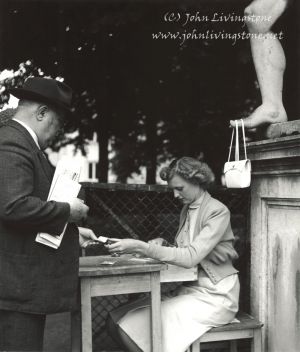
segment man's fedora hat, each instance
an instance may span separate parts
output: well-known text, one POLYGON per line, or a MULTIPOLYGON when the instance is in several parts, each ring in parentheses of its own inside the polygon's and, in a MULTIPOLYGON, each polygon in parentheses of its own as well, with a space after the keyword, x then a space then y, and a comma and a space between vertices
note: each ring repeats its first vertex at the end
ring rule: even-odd
POLYGON ((52 104, 57 107, 63 108, 63 109, 71 113, 72 90, 69 86, 64 83, 57 80, 39 77, 28 77, 24 84, 22 88, 13 88, 9 90, 11 94, 19 99, 25 99, 48 104, 52 104))

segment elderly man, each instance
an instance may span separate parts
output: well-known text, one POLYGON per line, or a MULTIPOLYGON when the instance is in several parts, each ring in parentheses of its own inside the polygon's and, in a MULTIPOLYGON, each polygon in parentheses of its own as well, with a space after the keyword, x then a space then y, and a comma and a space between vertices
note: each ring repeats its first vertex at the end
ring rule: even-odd
POLYGON ((90 229, 77 228, 76 224, 87 216, 88 207, 77 198, 69 203, 46 201, 52 179, 53 169, 43 152, 61 130, 67 118, 70 114, 72 91, 65 83, 50 79, 32 77, 27 79, 23 87, 10 90, 12 94, 20 99, 18 107, 13 119, 0 127, 0 298, 0 351, 37 351, 42 350, 45 320, 46 314, 74 310, 77 302, 79 241, 77 233, 81 232, 81 241, 97 238, 90 229), (58 249, 53 249, 34 241, 38 232, 44 232, 54 235, 60 235, 66 223, 68 223, 61 245, 58 249))

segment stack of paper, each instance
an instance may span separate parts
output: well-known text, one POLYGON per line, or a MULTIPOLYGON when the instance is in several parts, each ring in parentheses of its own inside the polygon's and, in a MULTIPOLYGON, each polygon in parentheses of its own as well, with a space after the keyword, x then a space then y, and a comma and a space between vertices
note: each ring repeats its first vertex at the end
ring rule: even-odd
MULTIPOLYGON (((80 175, 80 165, 77 165, 73 162, 69 161, 65 159, 63 159, 58 162, 52 182, 47 200, 50 201, 65 202, 69 202, 73 199, 77 197, 81 187, 82 186, 78 183, 80 175)), ((56 236, 51 235, 46 233, 38 233, 36 237, 36 242, 38 242, 56 249, 60 246, 67 224, 67 222, 64 227, 63 231, 60 235, 56 236)))

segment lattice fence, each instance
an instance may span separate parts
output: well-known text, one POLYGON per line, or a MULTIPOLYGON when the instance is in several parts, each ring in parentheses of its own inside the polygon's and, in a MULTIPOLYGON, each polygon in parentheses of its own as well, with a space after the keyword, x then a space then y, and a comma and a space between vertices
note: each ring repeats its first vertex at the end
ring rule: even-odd
MULTIPOLYGON (((138 237, 144 241, 157 237, 163 237, 171 242, 177 229, 180 210, 182 205, 175 200, 171 191, 165 186, 155 185, 151 186, 143 185, 97 184, 84 184, 86 202, 90 207, 90 215, 88 219, 88 225, 98 235, 121 238, 130 237, 138 237)), ((249 306, 249 257, 250 249, 248 238, 248 218, 250 198, 248 190, 231 190, 220 188, 216 188, 209 191, 213 196, 226 204, 231 211, 232 217, 231 221, 236 238, 236 248, 241 256, 235 266, 240 270, 241 288, 241 305, 244 310, 248 310, 249 306)), ((128 295, 100 297, 92 300, 93 318, 93 337, 94 351, 118 349, 116 345, 107 333, 105 324, 108 312, 128 300, 128 295)), ((102 246, 101 246, 88 249, 85 255, 93 255, 108 254, 102 246)), ((162 288, 163 291, 168 289, 168 284, 162 288)))

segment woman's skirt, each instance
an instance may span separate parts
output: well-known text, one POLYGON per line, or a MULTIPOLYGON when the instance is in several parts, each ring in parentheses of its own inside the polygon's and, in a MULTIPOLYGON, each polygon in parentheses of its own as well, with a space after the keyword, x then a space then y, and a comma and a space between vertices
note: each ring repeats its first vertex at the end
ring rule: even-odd
MULTIPOLYGON (((233 320, 238 309, 239 287, 238 274, 231 275, 223 279, 216 284, 213 284, 204 271, 200 271, 197 286, 191 285, 182 285, 177 288, 175 297, 170 298, 162 297, 161 309, 162 325, 162 350, 165 352, 185 352, 192 343, 211 328, 229 323, 233 320)), ((150 308, 149 299, 142 299, 120 307, 111 312, 111 316, 114 321, 137 345, 143 352, 151 352, 151 339, 150 308)))

